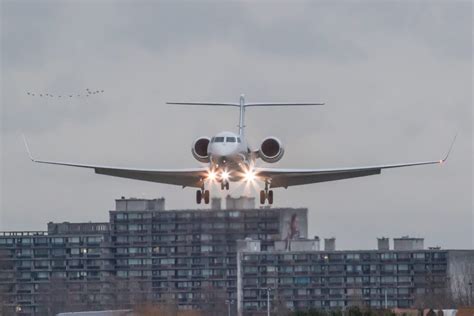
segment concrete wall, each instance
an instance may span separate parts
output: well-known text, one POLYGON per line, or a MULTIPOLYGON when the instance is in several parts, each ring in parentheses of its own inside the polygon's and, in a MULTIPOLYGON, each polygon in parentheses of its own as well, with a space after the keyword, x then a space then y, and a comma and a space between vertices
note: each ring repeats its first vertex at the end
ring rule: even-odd
POLYGON ((236 244, 237 254, 237 315, 242 316, 243 308, 243 294, 242 287, 243 289, 242 282, 242 266, 243 252, 254 252, 259 253, 261 250, 261 244, 259 240, 245 239, 247 240, 237 240, 236 244))
POLYGON ((377 238, 377 245, 378 245, 377 249, 380 250, 390 250, 390 239, 388 238, 383 237, 381 238, 377 238))
POLYGON ((424 239, 422 238, 417 238, 404 237, 400 238, 394 238, 394 250, 423 250, 424 248, 424 239))
POLYGON ((319 251, 320 249, 320 241, 318 240, 289 240, 287 241, 276 241, 275 244, 275 251, 286 251, 284 250, 291 251, 319 251))
POLYGON ((146 199, 130 198, 128 199, 122 198, 116 200, 116 211, 160 211, 165 210, 165 198, 151 199, 146 199))
POLYGON ((325 238, 324 241, 324 250, 327 251, 335 251, 336 249, 336 239, 334 238, 325 238))
POLYGON ((226 200, 226 208, 227 210, 236 209, 255 209, 255 198, 253 197, 249 197, 243 196, 236 198, 234 198, 229 195, 227 195, 226 200))

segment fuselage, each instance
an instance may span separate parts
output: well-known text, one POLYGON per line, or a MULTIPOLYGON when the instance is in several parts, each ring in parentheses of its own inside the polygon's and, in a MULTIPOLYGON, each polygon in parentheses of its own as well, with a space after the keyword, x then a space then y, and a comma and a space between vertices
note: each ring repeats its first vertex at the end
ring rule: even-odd
POLYGON ((276 104, 246 104, 244 96, 241 95, 238 104, 230 103, 192 103, 199 105, 222 105, 239 107, 240 111, 238 133, 223 131, 210 138, 206 136, 197 138, 194 142, 191 150, 195 159, 202 163, 209 163, 208 175, 205 179, 212 180, 216 180, 224 184, 228 190, 228 183, 238 181, 245 179, 249 180, 254 178, 254 170, 255 160, 258 158, 268 163, 274 163, 278 161, 282 158, 284 151, 282 144, 276 137, 268 137, 263 140, 258 150, 251 150, 244 136, 244 131, 245 127, 244 120, 245 108, 248 106, 267 106, 276 104))
POLYGON ((252 155, 244 136, 236 133, 224 131, 211 138, 208 147, 209 161, 210 165, 209 168, 218 174, 224 172, 229 174, 228 181, 239 181, 241 177, 237 176, 237 174, 248 170, 253 163, 252 155))

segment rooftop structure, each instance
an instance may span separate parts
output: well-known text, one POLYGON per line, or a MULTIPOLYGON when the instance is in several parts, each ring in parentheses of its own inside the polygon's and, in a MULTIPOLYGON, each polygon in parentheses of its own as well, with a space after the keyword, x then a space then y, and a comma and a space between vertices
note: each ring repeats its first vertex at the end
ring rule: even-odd
POLYGON ((394 238, 394 250, 419 250, 424 248, 424 238, 413 238, 408 236, 404 236, 400 238, 394 238))

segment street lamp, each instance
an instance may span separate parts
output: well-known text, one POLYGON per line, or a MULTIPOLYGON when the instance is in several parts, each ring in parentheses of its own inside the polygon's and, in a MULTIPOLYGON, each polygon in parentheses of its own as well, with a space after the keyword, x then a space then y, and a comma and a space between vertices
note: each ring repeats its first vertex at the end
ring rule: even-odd
POLYGON ((22 308, 21 305, 17 305, 15 309, 16 313, 21 313, 22 312, 22 308))
POLYGON ((270 316, 270 294, 271 288, 269 287, 265 290, 267 290, 267 316, 270 316))

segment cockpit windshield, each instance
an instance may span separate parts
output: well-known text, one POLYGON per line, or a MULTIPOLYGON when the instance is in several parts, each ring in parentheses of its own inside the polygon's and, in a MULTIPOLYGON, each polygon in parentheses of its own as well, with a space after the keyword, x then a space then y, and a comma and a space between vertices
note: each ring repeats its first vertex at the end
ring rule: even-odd
POLYGON ((219 143, 220 142, 224 142, 224 137, 214 137, 213 143, 214 142, 219 143))
POLYGON ((230 142, 235 143, 236 141, 236 137, 226 137, 226 142, 230 142))

